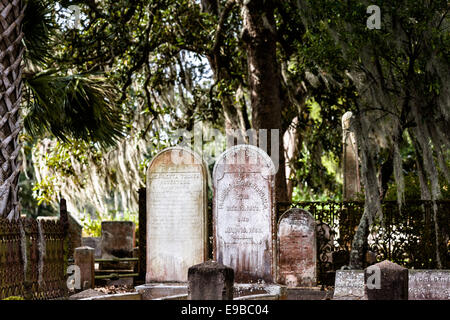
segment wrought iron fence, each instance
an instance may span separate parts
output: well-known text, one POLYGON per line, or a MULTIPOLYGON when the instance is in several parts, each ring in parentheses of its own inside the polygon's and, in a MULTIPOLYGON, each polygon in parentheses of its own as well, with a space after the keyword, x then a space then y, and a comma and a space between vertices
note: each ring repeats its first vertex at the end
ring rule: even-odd
MULTIPOLYGON (((382 203, 383 218, 375 221, 370 228, 367 251, 375 258, 372 262, 369 256, 365 262, 366 266, 376 261, 381 261, 387 259, 409 268, 422 269, 438 269, 438 258, 443 268, 450 269, 450 200, 437 201, 434 212, 433 202, 417 200, 404 203, 400 209, 396 201, 386 201, 382 203)), ((291 207, 297 207, 309 211, 317 221, 318 264, 319 282, 323 283, 330 282, 330 274, 348 263, 353 238, 364 210, 364 202, 314 202, 278 203, 278 217, 286 210, 291 207)))
POLYGON ((67 295, 66 274, 67 250, 67 229, 62 215, 60 221, 41 219, 22 218, 16 221, 9 221, 5 219, 0 219, 0 300, 12 296, 20 296, 26 299, 40 300, 61 298, 67 295))

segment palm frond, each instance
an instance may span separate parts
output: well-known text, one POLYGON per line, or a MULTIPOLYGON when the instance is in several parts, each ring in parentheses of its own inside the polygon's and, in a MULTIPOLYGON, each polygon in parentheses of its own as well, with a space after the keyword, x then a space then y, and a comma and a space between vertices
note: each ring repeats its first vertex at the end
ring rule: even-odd
POLYGON ((47 0, 28 0, 26 3, 25 17, 23 22, 24 42, 27 49, 25 52, 24 59, 27 63, 32 63, 41 66, 46 65, 54 53, 51 51, 55 48, 51 45, 55 38, 58 28, 54 18, 54 13, 55 1, 47 0))
POLYGON ((103 76, 94 74, 85 74, 62 76, 53 71, 46 71, 24 81, 31 93, 31 99, 26 105, 26 113, 24 119, 24 127, 32 136, 38 136, 48 132, 63 141, 68 142, 72 139, 78 139, 95 142, 105 147, 115 144, 118 138, 123 137, 124 125, 121 116, 122 112, 117 104, 117 91, 103 76))

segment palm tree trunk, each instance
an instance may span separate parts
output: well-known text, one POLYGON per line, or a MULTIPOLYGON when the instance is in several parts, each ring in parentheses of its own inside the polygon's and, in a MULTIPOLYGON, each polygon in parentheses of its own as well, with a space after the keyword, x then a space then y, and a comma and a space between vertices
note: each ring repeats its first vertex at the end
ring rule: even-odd
POLYGON ((22 43, 23 34, 22 29, 22 22, 24 15, 24 7, 21 0, 0 0, 0 217, 6 217, 11 220, 19 218, 18 185, 18 181, 20 169, 18 161, 18 156, 20 148, 18 138, 21 127, 19 110, 21 101, 22 91, 22 56, 24 51, 24 47, 22 43))

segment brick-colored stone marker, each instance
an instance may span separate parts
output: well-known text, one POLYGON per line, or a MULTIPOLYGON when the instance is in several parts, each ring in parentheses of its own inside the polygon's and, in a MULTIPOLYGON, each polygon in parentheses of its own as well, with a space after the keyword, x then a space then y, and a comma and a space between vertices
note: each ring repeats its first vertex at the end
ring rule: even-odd
POLYGON ((234 270, 231 268, 214 261, 209 261, 193 266, 188 269, 188 300, 233 300, 234 270))
POLYGON ((80 277, 81 289, 84 290, 91 288, 94 288, 95 282, 95 264, 94 266, 95 260, 94 255, 95 249, 85 246, 83 247, 79 247, 75 249, 74 257, 75 263, 80 269, 80 277))
POLYGON ((408 300, 408 269, 386 260, 366 268, 364 274, 365 286, 365 290, 368 300, 408 300))

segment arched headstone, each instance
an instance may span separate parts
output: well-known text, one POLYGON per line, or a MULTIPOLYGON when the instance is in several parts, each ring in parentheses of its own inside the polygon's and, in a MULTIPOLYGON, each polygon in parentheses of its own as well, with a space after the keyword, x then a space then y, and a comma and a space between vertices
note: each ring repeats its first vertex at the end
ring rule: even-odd
POLYGON ((190 150, 179 147, 172 147, 162 151, 155 156, 149 166, 147 173, 147 265, 146 282, 165 282, 172 281, 187 282, 188 267, 207 261, 207 170, 201 158, 190 150))
POLYGON ((215 260, 234 269, 236 283, 256 282, 262 280, 269 283, 274 282, 274 276, 276 263, 274 234, 275 226, 274 189, 275 166, 270 158, 263 150, 251 145, 237 145, 227 150, 220 156, 215 165, 213 175, 214 197, 213 205, 214 253, 215 260))
POLYGON ((278 244, 279 250, 278 273, 278 283, 293 287, 302 287, 315 286, 317 282, 317 255, 316 232, 316 224, 315 220, 311 214, 303 209, 293 208, 284 213, 281 217, 278 228, 278 244))

